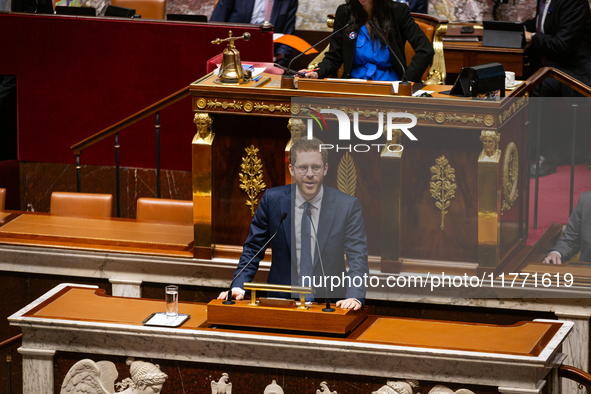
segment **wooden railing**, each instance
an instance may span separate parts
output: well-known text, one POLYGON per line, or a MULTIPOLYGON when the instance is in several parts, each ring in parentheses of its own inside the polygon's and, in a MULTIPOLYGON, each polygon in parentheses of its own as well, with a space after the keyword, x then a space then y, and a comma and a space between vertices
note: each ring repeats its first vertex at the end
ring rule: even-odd
POLYGON ((566 378, 567 379, 572 380, 585 387, 588 391, 591 391, 591 375, 584 371, 574 367, 566 365, 562 365, 558 370, 558 376, 562 378, 566 378))
POLYGON ((155 123, 156 135, 156 166, 157 188, 157 197, 161 198, 160 163, 160 128, 159 111, 181 100, 190 95, 190 85, 157 102, 119 122, 73 145, 71 149, 76 156, 77 182, 77 191, 81 192, 81 165, 80 156, 82 151, 111 136, 115 135, 116 174, 116 194, 117 216, 120 217, 120 203, 119 144, 118 133, 123 130, 141 120, 151 115, 156 115, 155 123))
MULTIPOLYGON (((6 354, 6 363, 7 367, 6 368, 7 372, 6 389, 6 394, 11 394, 12 392, 11 382, 12 374, 11 368, 12 362, 12 353, 11 351, 6 354)), ((0 352, 6 348, 14 345, 22 341, 22 333, 4 341, 0 342, 0 352)))
MULTIPOLYGON (((520 97, 531 92, 543 82, 546 78, 552 78, 579 93, 585 97, 591 97, 591 87, 590 87, 567 74, 557 69, 549 67, 543 67, 531 76, 527 81, 529 83, 521 85, 511 96, 520 97)), ((535 161, 537 162, 536 169, 534 197, 534 206, 533 229, 537 229, 539 185, 539 163, 540 151, 539 128, 541 121, 541 111, 538 111, 537 124, 537 132, 535 142, 535 161)), ((570 185, 570 198, 569 215, 573 212, 574 199, 574 183, 575 153, 576 147, 575 140, 577 109, 577 105, 573 103, 572 107, 574 120, 572 134, 571 164, 570 185)), ((530 188, 529 163, 532 161, 530 156, 532 149, 528 149, 528 157, 526 197, 526 222, 529 222, 529 192, 530 188)), ((533 141, 533 138, 528 138, 528 141, 533 141)))

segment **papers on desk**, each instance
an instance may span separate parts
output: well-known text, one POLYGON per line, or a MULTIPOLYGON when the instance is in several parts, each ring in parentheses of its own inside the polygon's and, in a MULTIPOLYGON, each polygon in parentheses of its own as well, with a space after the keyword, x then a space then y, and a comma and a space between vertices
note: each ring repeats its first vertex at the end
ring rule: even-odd
MULTIPOLYGON (((248 64, 242 63, 242 66, 244 70, 251 70, 252 72, 252 78, 253 78, 263 73, 266 69, 266 67, 255 67, 251 64, 248 64)), ((217 68, 214 70, 214 74, 219 74, 221 64, 217 64, 217 68)))
POLYGON ((154 313, 147 318, 143 321, 143 325, 147 326, 170 327, 177 327, 181 326, 184 322, 190 318, 190 315, 186 314, 178 314, 176 318, 171 318, 167 317, 166 313, 154 313))
POLYGON ((412 94, 412 96, 416 97, 420 96, 424 93, 426 93, 430 95, 434 93, 436 91, 432 91, 420 89, 412 94))

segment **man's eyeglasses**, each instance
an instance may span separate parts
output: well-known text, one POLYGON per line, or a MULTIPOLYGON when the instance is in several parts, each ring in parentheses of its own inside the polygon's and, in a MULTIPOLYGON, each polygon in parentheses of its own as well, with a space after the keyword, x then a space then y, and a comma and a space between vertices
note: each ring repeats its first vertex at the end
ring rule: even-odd
POLYGON ((324 166, 320 166, 316 165, 312 166, 298 166, 294 165, 294 166, 296 170, 299 175, 306 175, 310 169, 314 175, 319 175, 323 170, 324 166))

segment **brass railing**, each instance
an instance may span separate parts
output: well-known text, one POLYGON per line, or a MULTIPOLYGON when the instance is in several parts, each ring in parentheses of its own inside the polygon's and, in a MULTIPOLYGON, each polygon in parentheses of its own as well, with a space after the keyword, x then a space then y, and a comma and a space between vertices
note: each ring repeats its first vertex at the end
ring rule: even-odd
MULTIPOLYGON (((12 351, 9 351, 6 355, 7 374, 6 387, 6 394, 12 394, 11 380, 12 374, 11 368, 12 360, 12 351)), ((0 343, 0 353, 6 348, 15 344, 22 341, 22 334, 20 334, 15 336, 0 343)))
MULTIPOLYGON (((527 80, 528 84, 524 84, 517 88, 513 95, 515 97, 520 97, 527 93, 530 93, 546 79, 551 78, 572 89, 585 97, 591 97, 591 87, 590 87, 567 74, 557 69, 549 67, 542 67, 527 80)), ((537 110, 537 114, 535 146, 536 175, 535 177, 534 208, 533 229, 537 229, 539 186, 539 175, 540 165, 539 161, 540 153, 540 135, 539 131, 541 122, 541 110, 537 110)), ((573 116, 572 144, 571 153, 570 193, 569 215, 573 212, 574 193, 574 180, 576 141, 575 137, 577 125, 576 121, 577 115, 577 104, 572 104, 573 116)), ((529 194, 530 188, 529 165, 532 161, 531 154, 532 149, 528 146, 526 200, 526 223, 529 223, 529 194)), ((528 141, 533 140, 528 137, 528 141)))
POLYGON ((190 95, 189 86, 184 88, 157 102, 132 115, 125 119, 73 145, 71 149, 76 156, 77 184, 77 192, 81 192, 81 163, 80 158, 82 151, 111 136, 115 135, 116 174, 116 194, 117 216, 120 217, 120 176, 119 172, 120 168, 119 161, 119 132, 141 120, 155 114, 156 144, 156 166, 157 188, 157 197, 161 198, 160 163, 160 126, 159 111, 160 111, 190 95))

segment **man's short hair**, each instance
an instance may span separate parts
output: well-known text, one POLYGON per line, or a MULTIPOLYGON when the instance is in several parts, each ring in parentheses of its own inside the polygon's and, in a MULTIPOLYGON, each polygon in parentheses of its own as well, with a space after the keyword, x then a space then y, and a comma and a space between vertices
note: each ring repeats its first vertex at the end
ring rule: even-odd
POLYGON ((321 150, 320 148, 323 143, 322 141, 315 137, 310 140, 304 136, 296 141, 292 146, 290 150, 290 163, 295 166, 296 159, 296 155, 297 151, 306 152, 319 152, 325 165, 328 161, 328 151, 325 149, 321 150))

